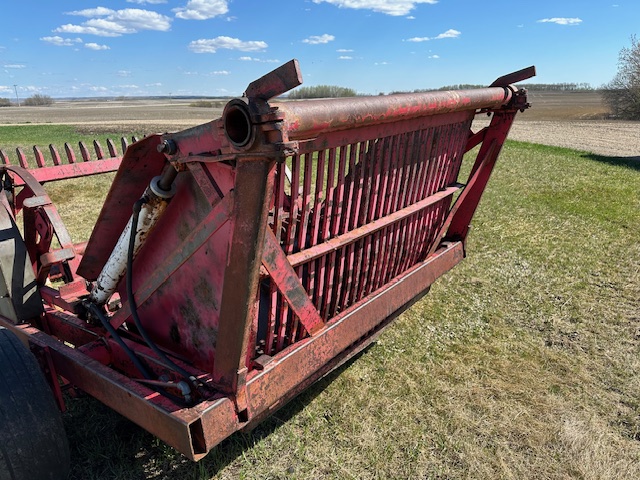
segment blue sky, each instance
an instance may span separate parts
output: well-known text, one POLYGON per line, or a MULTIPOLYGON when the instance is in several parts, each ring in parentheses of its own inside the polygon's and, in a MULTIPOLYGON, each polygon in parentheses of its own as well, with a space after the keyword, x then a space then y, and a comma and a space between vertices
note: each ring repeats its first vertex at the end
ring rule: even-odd
POLYGON ((3 9, 3 27, 0 39, 0 97, 15 98, 14 84, 22 98, 38 93, 55 97, 80 96, 205 95, 215 96, 240 95, 248 83, 290 59, 299 59, 305 85, 335 85, 352 88, 362 94, 430 88, 460 83, 487 84, 500 75, 534 64, 538 70, 537 83, 586 82, 598 87, 616 74, 618 53, 640 29, 640 2, 636 0, 531 0, 525 3, 506 0, 112 0, 21 0, 8 2, 3 9))

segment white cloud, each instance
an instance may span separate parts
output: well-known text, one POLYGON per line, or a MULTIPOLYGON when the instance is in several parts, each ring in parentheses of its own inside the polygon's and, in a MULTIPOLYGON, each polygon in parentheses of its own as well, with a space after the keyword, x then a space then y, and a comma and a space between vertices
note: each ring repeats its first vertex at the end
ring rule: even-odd
POLYGON ((230 72, 225 70, 222 70, 218 71, 213 71, 208 75, 215 76, 225 76, 230 74, 230 72))
POLYGON ((376 62, 373 64, 377 66, 380 65, 389 65, 389 62, 384 61, 382 62, 376 62))
POLYGON ((555 18, 547 18, 539 20, 538 19, 538 23, 554 23, 560 25, 566 25, 573 26, 582 23, 582 20, 579 18, 577 18, 553 17, 555 18))
POLYGON ((376 12, 394 16, 401 16, 409 14, 418 4, 435 4, 438 0, 313 0, 315 4, 323 3, 327 3, 335 5, 341 8, 364 9, 372 10, 376 12))
POLYGON ((110 48, 109 46, 105 45, 100 45, 96 43, 86 43, 84 46, 87 48, 98 51, 101 50, 109 50, 110 48))
POLYGON ((79 38, 71 39, 67 38, 63 38, 59 36, 49 36, 45 37, 41 37, 40 40, 53 45, 58 46, 73 46, 79 43, 82 43, 82 40, 79 38))
POLYGON ((127 89, 137 89, 141 88, 137 85, 133 84, 126 84, 125 85, 121 85, 117 86, 120 88, 127 89))
POLYGON ((161 87, 163 84, 159 82, 154 83, 146 84, 145 83, 145 87, 161 87))
POLYGON ((116 74, 120 77, 130 77, 132 72, 127 70, 119 70, 116 74))
POLYGON ((113 14, 116 11, 103 7, 95 7, 97 8, 86 9, 68 12, 66 12, 67 15, 71 15, 89 17, 105 16, 113 14))
POLYGON ((263 41, 243 41, 238 39, 225 36, 220 36, 212 39, 201 39, 190 42, 189 49, 195 53, 215 53, 219 49, 225 49, 245 51, 247 52, 264 50, 268 47, 267 43, 263 41))
POLYGON ((172 10, 176 15, 177 18, 188 20, 204 20, 228 13, 228 0, 189 0, 185 6, 180 8, 176 8, 172 10))
POLYGON ((436 54, 428 56, 429 59, 439 59, 440 57, 439 55, 436 54))
POLYGON ((126 0, 128 4, 129 3, 132 3, 141 5, 148 4, 163 4, 167 3, 167 0, 126 0))
POLYGON ((171 24, 171 18, 153 11, 138 9, 132 9, 112 10, 103 7, 69 12, 70 15, 83 16, 91 18, 80 25, 72 24, 64 24, 53 31, 57 33, 68 33, 89 34, 107 37, 115 37, 127 34, 137 33, 142 30, 169 31, 171 24))
POLYGON ((262 63, 279 63, 281 62, 277 59, 261 59, 248 56, 243 56, 239 57, 240 62, 241 61, 252 61, 262 63))
POLYGON ((445 32, 440 34, 433 39, 437 39, 452 38, 457 38, 461 33, 461 32, 454 29, 450 29, 445 32))
POLYGON ((460 36, 462 32, 452 29, 450 29, 445 32, 440 34, 435 37, 414 37, 406 40, 412 42, 421 42, 433 40, 437 40, 449 38, 456 38, 460 36))
POLYGON ((350 53, 354 51, 353 49, 337 49, 339 50, 335 50, 339 53, 350 53))
POLYGON ((20 64, 7 64, 3 65, 4 68, 15 69, 19 69, 26 68, 26 65, 20 64))
POLYGON ((353 57, 351 56, 339 56, 338 59, 341 60, 353 60, 353 57))
POLYGON ((305 43, 314 45, 317 44, 325 44, 330 42, 331 41, 335 40, 335 36, 328 34, 324 34, 320 36, 311 36, 308 38, 303 40, 302 42, 305 43))

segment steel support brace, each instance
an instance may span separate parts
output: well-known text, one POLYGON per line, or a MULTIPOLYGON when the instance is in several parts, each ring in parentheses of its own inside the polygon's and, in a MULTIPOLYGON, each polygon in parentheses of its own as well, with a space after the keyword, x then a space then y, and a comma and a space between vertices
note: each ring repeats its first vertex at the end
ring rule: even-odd
POLYGON ((470 174, 470 181, 458 200, 450 218, 445 222, 445 227, 449 227, 444 235, 445 240, 459 240, 464 242, 467 236, 471 222, 505 141, 516 114, 516 110, 496 111, 486 132, 484 140, 470 174))
POLYGON ((246 399, 243 395, 243 372, 246 372, 247 350, 253 320, 257 314, 256 295, 263 252, 265 232, 275 175, 275 160, 263 157, 237 160, 232 220, 234 224, 227 265, 224 276, 218 337, 225 339, 216 346, 216 357, 213 368, 213 378, 218 388, 224 392, 236 395, 239 412, 246 408, 246 399))
POLYGON ((275 285, 284 297, 307 331, 312 336, 317 334, 324 326, 324 322, 319 313, 311 301, 298 276, 290 263, 272 231, 268 230, 265 236, 265 241, 263 258, 262 262, 272 279, 275 285))

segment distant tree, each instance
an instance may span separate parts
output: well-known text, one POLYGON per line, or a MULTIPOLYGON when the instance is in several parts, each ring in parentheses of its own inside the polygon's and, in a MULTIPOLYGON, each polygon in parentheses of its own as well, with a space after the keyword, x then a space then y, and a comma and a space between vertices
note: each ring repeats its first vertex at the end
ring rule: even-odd
POLYGON ((6 107, 11 106, 11 102, 9 99, 5 98, 0 98, 0 107, 6 107))
POLYGON ((288 97, 292 99, 327 98, 348 97, 358 96, 355 90, 348 88, 336 86, 322 85, 317 86, 307 87, 301 87, 290 93, 288 97))
POLYGON ((622 48, 619 53, 617 74, 609 83, 604 86, 603 93, 604 102, 608 105, 613 115, 621 119, 632 120, 636 120, 640 119, 640 43, 634 34, 631 38, 631 46, 622 48))
POLYGON ((50 96, 38 94, 34 94, 34 95, 24 100, 23 105, 26 106, 48 106, 54 103, 53 99, 50 96))

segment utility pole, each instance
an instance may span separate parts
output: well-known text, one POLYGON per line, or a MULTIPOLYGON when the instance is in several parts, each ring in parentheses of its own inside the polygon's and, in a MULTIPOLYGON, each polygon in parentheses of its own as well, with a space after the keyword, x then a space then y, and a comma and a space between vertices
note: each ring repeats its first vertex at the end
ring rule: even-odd
POLYGON ((20 107, 20 103, 17 90, 17 86, 16 84, 12 85, 14 86, 15 93, 18 107, 20 107))

